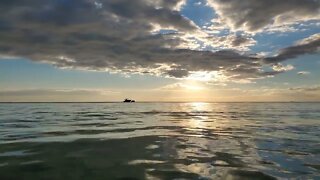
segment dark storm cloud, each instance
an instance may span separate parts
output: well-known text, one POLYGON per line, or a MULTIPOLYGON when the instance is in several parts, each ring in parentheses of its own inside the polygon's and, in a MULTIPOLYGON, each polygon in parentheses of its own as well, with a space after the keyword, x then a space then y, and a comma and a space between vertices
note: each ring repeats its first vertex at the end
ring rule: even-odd
POLYGON ((298 21, 303 20, 319 19, 320 15, 320 0, 208 0, 210 6, 212 6, 221 19, 234 29, 238 30, 253 31, 258 31, 269 25, 281 25, 298 21))
MULTIPOLYGON (((179 5, 185 1, 179 0, 102 0, 98 1, 90 0, 1 0, 0 5, 0 51, 1 55, 25 57, 35 61, 47 62, 61 68, 78 68, 96 70, 105 70, 126 73, 138 73, 167 76, 179 78, 185 77, 195 71, 220 71, 230 78, 239 79, 261 78, 279 73, 275 71, 266 72, 262 70, 263 61, 255 55, 248 55, 229 50, 222 50, 214 52, 178 48, 185 40, 174 34, 161 35, 153 32, 155 26, 171 28, 183 33, 197 31, 198 27, 191 21, 179 14, 179 5)), ((234 46, 240 46, 248 42, 245 38, 238 36, 232 42, 234 46)), ((278 56, 281 61, 293 56, 278 56)))

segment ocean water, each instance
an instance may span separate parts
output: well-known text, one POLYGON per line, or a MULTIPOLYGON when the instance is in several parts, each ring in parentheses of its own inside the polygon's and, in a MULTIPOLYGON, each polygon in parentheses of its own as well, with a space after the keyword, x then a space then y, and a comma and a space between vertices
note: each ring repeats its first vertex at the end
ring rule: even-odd
POLYGON ((6 103, 1 103, 0 108, 0 180, 12 179, 16 180, 25 179, 122 179, 196 179, 200 180, 217 179, 320 179, 320 103, 6 103))

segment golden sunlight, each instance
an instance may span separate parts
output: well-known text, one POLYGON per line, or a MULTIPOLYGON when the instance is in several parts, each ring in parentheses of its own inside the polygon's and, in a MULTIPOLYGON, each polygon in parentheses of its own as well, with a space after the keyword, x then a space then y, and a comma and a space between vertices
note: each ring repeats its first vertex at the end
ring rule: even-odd
POLYGON ((226 76, 221 72, 219 71, 209 71, 211 72, 205 71, 199 71, 197 72, 192 72, 186 79, 199 81, 206 82, 212 81, 219 82, 223 82, 227 80, 226 76))

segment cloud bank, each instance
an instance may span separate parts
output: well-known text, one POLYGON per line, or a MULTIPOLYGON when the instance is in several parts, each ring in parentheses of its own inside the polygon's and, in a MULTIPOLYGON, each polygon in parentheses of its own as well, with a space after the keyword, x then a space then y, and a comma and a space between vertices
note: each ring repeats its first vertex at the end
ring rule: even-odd
POLYGON ((294 45, 293 46, 281 49, 276 56, 272 57, 265 58, 265 62, 270 63, 276 63, 281 62, 286 60, 295 58, 302 55, 309 54, 314 54, 319 52, 320 50, 320 33, 318 33, 306 38, 301 40, 294 45))
MULTIPOLYGON (((15 56, 28 58, 34 61, 49 63, 61 68, 75 68, 126 73, 136 73, 178 78, 184 78, 198 72, 215 72, 220 75, 221 80, 230 81, 249 80, 267 77, 283 72, 273 68, 276 63, 278 67, 280 62, 302 55, 318 52, 320 39, 318 34, 302 41, 294 46, 282 49, 275 57, 262 57, 246 52, 250 46, 256 43, 253 38, 241 35, 211 36, 207 34, 192 21, 181 15, 180 9, 186 2, 182 0, 158 0, 154 1, 144 0, 52 0, 45 1, 41 0, 20 0, 16 1, 4 0, 0 2, 0 54, 8 56, 15 56), (213 47, 222 47, 222 49, 207 49, 197 48, 199 40, 213 47), (269 70, 265 70, 265 65, 270 66, 269 70), (170 33, 162 33, 166 30, 170 30, 170 33)), ((258 1, 254 0, 234 1, 230 0, 222 1, 208 1, 223 20, 234 29, 241 29, 249 31, 256 31, 266 26, 286 22, 319 18, 319 1, 309 0, 258 1)))
POLYGON ((226 23, 231 29, 236 30, 241 30, 245 31, 254 32, 260 31, 266 28, 274 26, 280 26, 292 24, 297 22, 313 20, 319 20, 320 16, 320 0, 253 0, 208 0, 208 4, 215 9, 216 12, 219 16, 222 22, 226 23))

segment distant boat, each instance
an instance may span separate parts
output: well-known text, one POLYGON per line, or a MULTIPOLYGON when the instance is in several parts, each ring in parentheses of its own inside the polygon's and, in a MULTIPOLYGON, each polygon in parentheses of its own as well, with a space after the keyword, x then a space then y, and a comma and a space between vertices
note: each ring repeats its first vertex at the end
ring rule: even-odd
POLYGON ((135 102, 135 100, 131 100, 127 98, 122 102, 129 103, 135 102))

